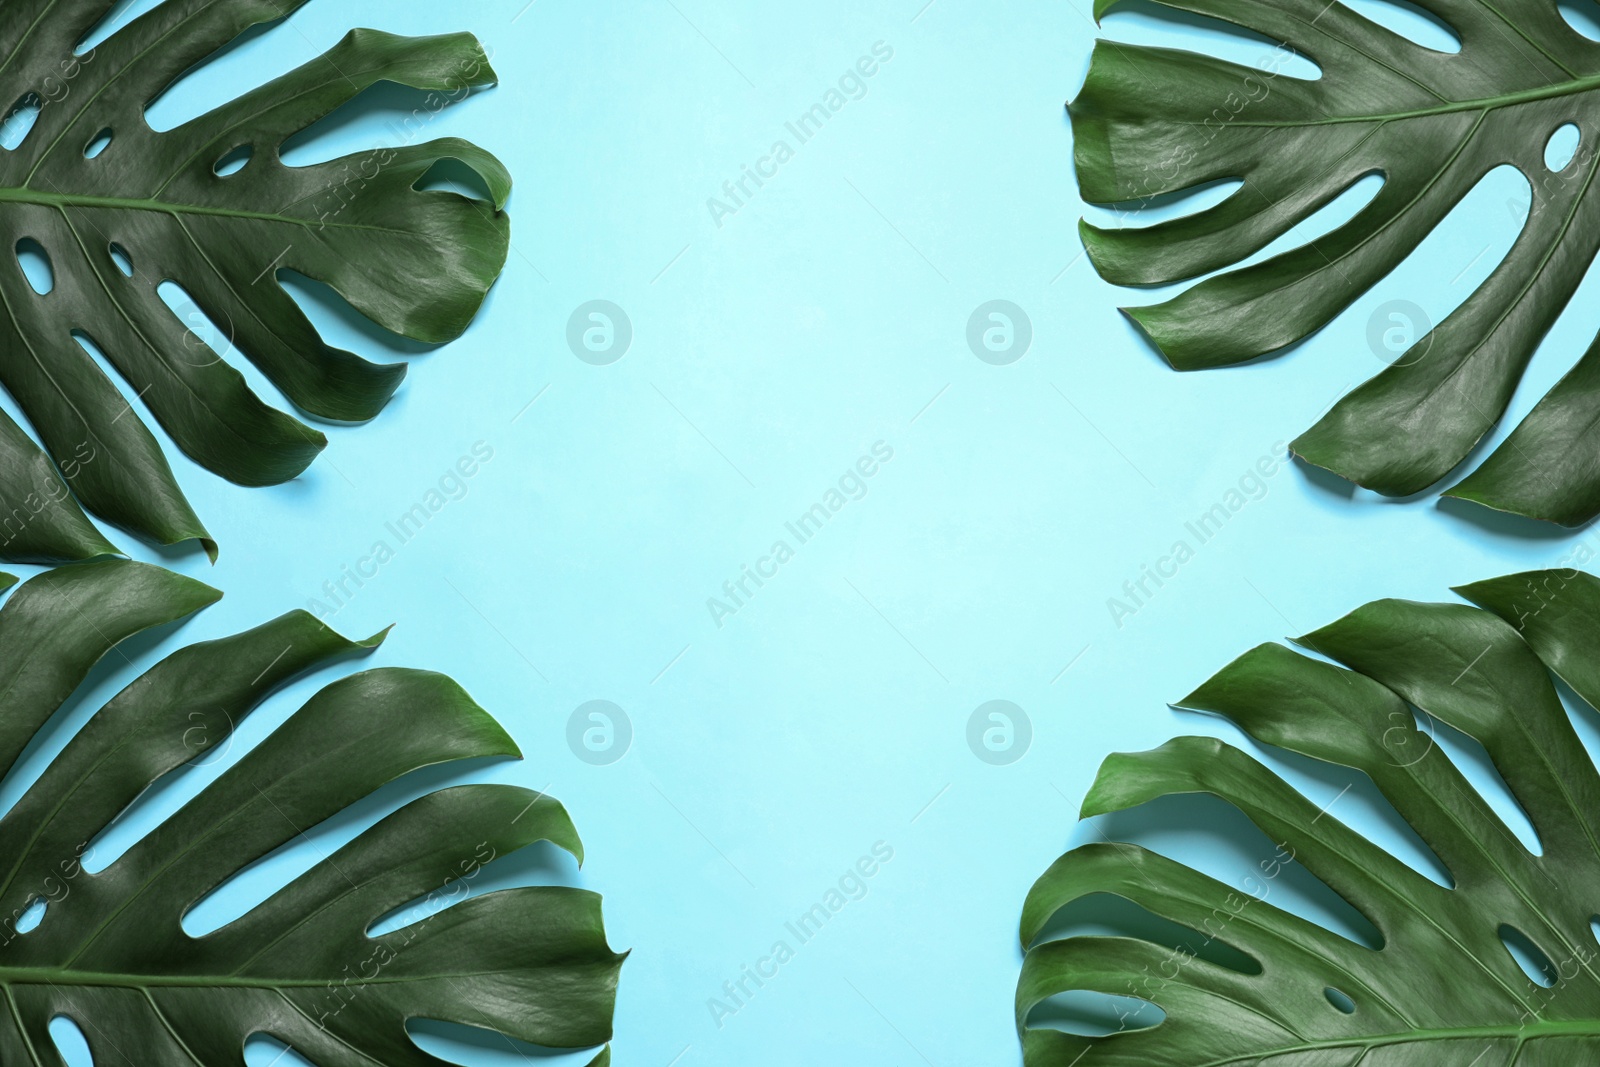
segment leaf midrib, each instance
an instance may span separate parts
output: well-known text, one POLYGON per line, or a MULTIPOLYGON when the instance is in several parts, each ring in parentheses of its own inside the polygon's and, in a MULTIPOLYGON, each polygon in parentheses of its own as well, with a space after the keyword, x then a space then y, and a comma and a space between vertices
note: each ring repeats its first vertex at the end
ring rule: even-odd
MULTIPOLYGON (((189 975, 134 974, 61 969, 48 967, 2 967, 0 971, 0 989, 23 985, 44 985, 82 987, 107 987, 136 989, 159 988, 197 988, 220 987, 261 989, 325 988, 331 984, 347 981, 347 976, 331 975, 326 977, 297 979, 263 977, 251 978, 209 974, 189 975)), ((429 980, 477 977, 492 971, 476 971, 457 974, 430 974, 363 979, 346 983, 355 986, 371 986, 410 983, 429 980)), ((1600 1035, 1600 1019, 1590 1025, 1600 1035)))
POLYGON ((416 236, 409 231, 354 223, 307 219, 267 212, 146 199, 44 192, 30 188, 0 186, 0 203, 20 203, 59 209, 70 207, 148 211, 172 215, 195 215, 253 220, 308 227, 371 231, 416 236))
POLYGON ((1227 125, 1260 128, 1299 128, 1356 123, 1386 122, 1448 114, 1490 111, 1532 102, 1589 92, 1600 88, 1599 74, 1516 92, 1451 102, 1435 106, 1382 114, 1352 115, 1327 115, 1321 118, 1298 121, 1233 121, 1227 125))
POLYGON ((1369 1051, 1375 1048, 1435 1041, 1474 1039, 1516 1038, 1519 1047, 1533 1040, 1551 1037, 1600 1036, 1600 1019, 1566 1021, 1543 1021, 1525 1024, 1506 1024, 1501 1026, 1424 1029, 1398 1033, 1317 1041, 1301 1041, 1293 1044, 1267 1049, 1254 1049, 1247 1053, 1201 1062, 1195 1067, 1218 1067, 1247 1060, 1258 1061, 1262 1058, 1293 1053, 1343 1048, 1361 1048, 1369 1051))

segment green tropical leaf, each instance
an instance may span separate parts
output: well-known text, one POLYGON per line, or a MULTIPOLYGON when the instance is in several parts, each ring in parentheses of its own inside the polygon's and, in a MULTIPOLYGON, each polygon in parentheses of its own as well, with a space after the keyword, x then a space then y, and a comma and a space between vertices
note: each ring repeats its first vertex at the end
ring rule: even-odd
MULTIPOLYGON (((1156 0, 1165 6, 1256 30, 1320 65, 1321 79, 1306 80, 1181 51, 1099 42, 1082 93, 1070 105, 1079 186, 1089 202, 1125 203, 1231 178, 1244 185, 1212 208, 1144 228, 1080 227, 1090 258, 1104 278, 1122 285, 1164 285, 1223 270, 1162 304, 1126 309, 1173 366, 1184 370, 1240 363, 1288 346, 1322 327, 1398 265, 1486 173, 1503 164, 1517 167, 1531 182, 1531 210, 1517 241, 1497 268, 1458 308, 1383 371, 1348 395, 1292 445, 1299 456, 1383 495, 1419 493, 1449 475, 1502 417, 1533 352, 1578 286, 1600 246, 1600 196, 1591 195, 1600 158, 1588 107, 1600 105, 1600 46, 1575 32, 1546 0, 1419 0, 1420 6, 1452 27, 1462 42, 1456 55, 1423 47, 1330 0, 1156 0), (1311 242, 1255 264, 1230 270, 1371 173, 1384 177, 1376 197, 1346 223, 1311 242), (1552 133, 1568 122, 1584 123, 1581 148, 1558 174, 1545 167, 1544 150, 1552 133)), ((1600 511, 1600 346, 1598 342, 1481 466, 1448 492, 1498 509, 1566 524, 1582 523, 1600 511)), ((1118 0, 1096 0, 1097 18, 1118 0)))
MULTIPOLYGON (((418 670, 374 669, 331 683, 173 815, 96 873, 84 866, 99 834, 157 778, 224 748, 235 726, 275 689, 313 667, 371 650, 383 637, 350 643, 299 610, 239 635, 182 648, 140 677, 92 716, 0 821, 0 1060, 9 1065, 62 1065, 47 1026, 59 1014, 76 1021, 98 1063, 233 1065, 250 1034, 271 1034, 320 1067, 443 1064, 407 1038, 407 1019, 429 1018, 483 1028, 548 1047, 585 1048, 608 1042, 620 957, 606 946, 598 895, 560 886, 478 892, 473 880, 491 859, 544 840, 582 859, 581 843, 562 805, 528 789, 478 783, 432 792, 390 814, 242 916, 201 937, 187 934, 182 916, 237 872, 411 770, 468 758, 520 755, 511 738, 448 677, 418 670), (375 937, 367 933, 380 919, 422 899, 428 917, 375 937), (18 917, 43 900, 39 925, 18 933, 18 917)), ((0 610, 0 767, 15 776, 20 755, 100 658, 135 633, 179 619, 219 598, 205 585, 144 564, 108 561, 49 571, 19 587, 0 610)))
POLYGON ((465 330, 504 264, 509 244, 509 176, 494 156, 453 137, 378 149, 311 166, 287 167, 279 157, 284 142, 380 81, 428 91, 411 137, 448 101, 495 80, 486 55, 470 34, 413 39, 356 29, 327 53, 174 129, 156 133, 145 120, 145 108, 179 77, 249 29, 287 17, 306 0, 166 0, 81 56, 74 48, 117 6, 114 0, 13 0, 0 6, 0 107, 38 115, 15 150, 0 152, 0 246, 14 262, 0 273, 0 379, 50 454, 47 459, 9 417, 0 412, 0 558, 34 563, 81 559, 114 551, 78 507, 161 545, 197 538, 214 557, 216 547, 191 509, 154 437, 90 353, 102 354, 182 451, 202 466, 242 486, 279 484, 298 475, 326 444, 323 434, 258 399, 241 374, 179 322, 157 291, 173 280, 298 409, 322 419, 353 423, 376 416, 403 378, 404 365, 378 365, 326 344, 277 279, 287 269, 325 283, 360 312, 391 331, 428 343, 449 340, 465 330), (493 203, 415 186, 445 159, 464 163, 483 180, 493 203), (48 261, 38 286, 19 267, 23 250, 48 261), (218 164, 247 157, 242 169, 219 174, 218 164))
POLYGON ((1600 705, 1600 580, 1572 569, 1519 574, 1457 590, 1479 607, 1386 600, 1372 603, 1297 642, 1344 667, 1270 644, 1251 649, 1180 704, 1224 716, 1259 743, 1365 774, 1449 872, 1453 888, 1429 879, 1341 822, 1335 807, 1320 808, 1255 759, 1217 739, 1188 737, 1149 752, 1108 758, 1083 806, 1084 817, 1122 810, 1168 794, 1210 793, 1238 807, 1277 847, 1277 856, 1261 863, 1248 894, 1133 844, 1091 843, 1063 855, 1030 891, 1020 925, 1026 956, 1015 1007, 1028 1067, 1087 1064, 1191 1067, 1254 1064, 1278 1067, 1490 1067, 1585 1064, 1600 1061, 1600 948, 1592 923, 1600 909, 1600 778, 1552 683, 1559 678, 1592 705, 1600 705), (1030 1012, 1045 999, 1073 990, 1146 999, 1167 1013, 1155 1026, 1092 1038, 1028 1025, 1030 1012), (1176 949, 1137 936, 1040 938, 1059 908, 1096 893, 1119 896, 1185 929, 1176 949), (1413 707, 1479 741, 1537 833, 1541 849, 1530 853, 1415 719, 1413 707), (1272 903, 1271 879, 1292 862, 1322 881, 1376 926, 1382 946, 1371 949, 1272 903), (1506 930, 1525 938, 1547 980, 1534 983, 1508 950, 1506 930))

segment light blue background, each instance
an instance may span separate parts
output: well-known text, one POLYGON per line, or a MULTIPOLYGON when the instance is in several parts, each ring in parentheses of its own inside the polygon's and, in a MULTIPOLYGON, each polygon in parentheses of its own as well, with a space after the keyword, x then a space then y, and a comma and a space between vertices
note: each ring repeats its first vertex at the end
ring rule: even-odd
MULTIPOLYGON (((1159 297, 1104 285, 1081 257, 1066 101, 1081 84, 1095 27, 1072 0, 720 3, 709 0, 479 0, 469 5, 317 0, 179 84, 151 113, 163 129, 319 54, 354 25, 418 34, 470 29, 490 48, 502 83, 433 120, 427 134, 469 137, 500 155, 515 175, 513 253, 480 319, 461 341, 429 353, 378 335, 315 293, 300 293, 331 342, 412 366, 400 396, 368 427, 330 428, 327 454, 295 483, 263 492, 226 485, 172 451, 180 480, 221 545, 221 562, 117 542, 217 586, 228 595, 159 648, 231 632, 311 601, 479 440, 494 459, 330 621, 354 637, 399 624, 370 663, 430 667, 453 675, 518 738, 527 761, 472 769, 472 776, 546 788, 570 808, 589 850, 583 872, 548 856, 495 871, 500 882, 550 876, 604 892, 611 943, 630 950, 617 1011, 616 1063, 634 1065, 1015 1064, 1016 919, 1027 887, 1068 844, 1089 838, 1075 811, 1103 755, 1221 726, 1166 706, 1255 642, 1307 631, 1379 595, 1442 600, 1452 584, 1562 561, 1578 536, 1420 501, 1390 502, 1285 468, 1120 629, 1106 605, 1253 465, 1382 365, 1366 342, 1369 317, 1386 300, 1413 300, 1436 322, 1488 274, 1521 225, 1526 182, 1496 173, 1401 270, 1287 357, 1236 370, 1183 376, 1169 371, 1115 309, 1159 297), (895 457, 750 603, 718 629, 705 604, 880 439, 895 457), (894 58, 736 214, 716 225, 705 203, 777 138, 880 40, 894 58), (635 337, 624 359, 603 368, 575 359, 563 336, 574 307, 600 297, 626 308, 635 337), (1033 348, 1010 367, 981 363, 964 340, 969 313, 994 298, 1016 301, 1032 319, 1033 348), (614 700, 632 718, 632 750, 609 767, 582 763, 566 746, 567 716, 590 699, 614 700), (1013 700, 1032 717, 1032 750, 1010 767, 982 763, 966 745, 968 715, 991 699, 1013 700), (813 941, 799 946, 783 930, 880 840, 895 856, 813 941), (706 1003, 782 937, 796 956, 720 1029, 706 1003)), ((309 835, 205 904, 213 924, 241 912, 409 794, 454 779, 436 773, 309 835)), ((228 755, 164 787, 100 844, 107 860, 206 782, 333 674, 299 683, 248 721, 228 755)), ((413 98, 391 93, 295 149, 294 162, 395 142, 413 98)), ((1600 325, 1596 285, 1587 283, 1517 393, 1514 416, 1529 409, 1600 325)), ((1265 42, 1206 43, 1199 31, 1136 12, 1107 19, 1114 39, 1203 45, 1250 64, 1269 56, 1265 42)), ((1200 843, 1146 838, 1238 882, 1249 860, 1192 816, 1200 843)), ((77 723, 135 673, 124 664, 106 669, 28 764, 35 774, 77 723)), ((470 1063, 521 1063, 521 1053, 490 1041, 429 1046, 470 1063)), ((1299 240, 1355 211, 1371 182, 1301 229, 1299 240)), ((1338 786, 1300 778, 1322 803, 1338 786)), ((1357 798, 1338 814, 1368 818, 1357 798)))

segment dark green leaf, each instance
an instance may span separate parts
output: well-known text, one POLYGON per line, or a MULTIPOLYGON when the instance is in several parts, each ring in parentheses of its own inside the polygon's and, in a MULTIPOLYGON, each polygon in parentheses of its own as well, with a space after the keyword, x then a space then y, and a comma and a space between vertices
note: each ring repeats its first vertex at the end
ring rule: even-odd
POLYGON ((1180 704, 1226 717, 1257 742, 1366 774, 1449 872, 1454 887, 1442 887, 1345 825, 1333 807, 1314 804, 1255 759, 1218 739, 1183 737, 1154 751, 1108 758, 1084 804, 1084 817, 1123 810, 1169 794, 1210 793, 1238 807, 1279 851, 1252 873, 1253 889, 1240 891, 1132 844, 1089 844, 1065 854, 1030 891, 1020 927, 1026 956, 1015 1009, 1029 1067, 1064 1067, 1076 1063, 1186 1067, 1254 1064, 1278 1067, 1569 1066, 1600 1061, 1600 944, 1592 927, 1600 878, 1600 778, 1550 680, 1553 671, 1592 705, 1600 700, 1600 580, 1574 570, 1519 574, 1460 590, 1481 608, 1387 600, 1370 604, 1299 641, 1344 668, 1269 643, 1247 652, 1180 704), (1195 941, 1241 954, 1250 966, 1220 964, 1211 952, 1167 948, 1136 936, 1039 938, 1052 916, 1071 902, 1102 892, 1125 898, 1192 931, 1195 941), (1051 997, 1074 989, 1155 1002, 1167 1017, 1152 1027, 1091 1038, 1028 1025, 1030 1011, 1051 997), (1538 834, 1540 853, 1530 853, 1416 721, 1413 707, 1479 741, 1538 834), (1300 864, 1357 909, 1382 935, 1373 949, 1282 909, 1272 898, 1272 881, 1288 864, 1300 864), (1551 965, 1553 985, 1531 982, 1501 939, 1506 927, 1526 938, 1551 965))
MULTIPOLYGON (((1487 172, 1508 163, 1530 178, 1532 205, 1526 224, 1506 258, 1462 304, 1393 364, 1343 399, 1292 446, 1297 455, 1383 494, 1417 494, 1448 475, 1502 416, 1531 355, 1576 289, 1600 246, 1600 196, 1590 195, 1600 162, 1592 123, 1576 156, 1557 174, 1544 165, 1544 146, 1558 127, 1584 118, 1600 87, 1600 46, 1576 33, 1545 0, 1420 0, 1422 7, 1451 26, 1463 42, 1457 55, 1421 47, 1331 0, 1157 0, 1166 6, 1253 29, 1318 63, 1323 76, 1308 80, 1189 53, 1100 42, 1083 91, 1070 105, 1081 190, 1091 202, 1130 202, 1230 178, 1244 181, 1221 205, 1143 229, 1080 228, 1090 257, 1105 278, 1126 285, 1167 284, 1238 265, 1371 173, 1385 179, 1377 196, 1348 222, 1301 247, 1202 281, 1170 301, 1128 311, 1175 368, 1190 369, 1239 363, 1282 348, 1319 329, 1397 266, 1487 172)), ((1598 346, 1538 405, 1511 437, 1451 493, 1492 507, 1571 525, 1600 514, 1600 351, 1598 346)), ((1118 1, 1099 0, 1097 15, 1118 1)))
MULTIPOLYGON (((320 1066, 442 1063, 409 1041, 404 1023, 419 1016, 480 1027, 544 1046, 581 1049, 608 1041, 620 957, 606 946, 597 894, 563 887, 531 887, 479 893, 473 881, 493 858, 547 840, 582 860, 582 846, 562 805, 529 789, 470 784, 428 794, 392 813, 241 917, 198 939, 183 932, 182 915, 233 875, 411 770, 466 758, 520 755, 510 737, 449 678, 421 671, 378 668, 329 685, 168 819, 96 874, 82 866, 98 835, 156 779, 225 744, 238 723, 278 687, 311 668, 374 648, 382 638, 347 642, 304 612, 293 612, 254 630, 181 649, 137 679, 90 718, 0 822, 0 956, 0 1062, 59 1065, 47 1024, 59 1013, 77 1021, 99 1063, 236 1065, 251 1033, 269 1033, 320 1066), (422 899, 448 907, 376 938, 366 930, 395 909, 422 899), (39 899, 47 903, 39 926, 17 934, 14 920, 39 899)), ((130 634, 183 617, 218 596, 200 583, 140 563, 104 562, 48 572, 19 588, 0 611, 0 766, 14 771, 17 756, 99 659, 130 634)))
POLYGON ((180 284, 212 322, 302 411, 333 421, 366 421, 381 409, 404 375, 403 365, 377 365, 326 344, 278 282, 277 271, 292 270, 325 283, 376 323, 411 338, 436 343, 458 336, 473 318, 508 254, 510 179, 498 160, 471 144, 450 138, 374 150, 312 166, 287 167, 278 158, 284 142, 378 82, 392 82, 427 91, 413 137, 443 104, 495 79, 486 56, 470 34, 413 39, 357 29, 324 55, 173 130, 157 133, 145 122, 144 109, 181 75, 250 28, 289 15, 306 0, 166 0, 81 57, 73 49, 114 6, 113 0, 17 0, 0 7, 0 109, 31 98, 43 102, 36 121, 16 150, 0 152, 0 253, 14 259, 0 274, 0 381, 21 407, 66 482, 17 426, 0 414, 0 558, 33 561, 77 560, 113 550, 78 511, 78 504, 142 537, 165 545, 196 537, 215 552, 152 435, 89 353, 101 352, 179 447, 200 465, 241 485, 273 485, 300 474, 326 443, 323 434, 260 401, 237 372, 179 322, 157 292, 166 280, 180 284), (436 162, 454 159, 476 171, 492 195, 491 205, 451 192, 413 189, 436 162), (33 241, 51 265, 54 287, 42 294, 25 278, 13 251, 33 241), (219 176, 215 165, 241 148, 251 153, 242 170, 219 176), (111 141, 92 158, 85 152, 105 131, 111 141))

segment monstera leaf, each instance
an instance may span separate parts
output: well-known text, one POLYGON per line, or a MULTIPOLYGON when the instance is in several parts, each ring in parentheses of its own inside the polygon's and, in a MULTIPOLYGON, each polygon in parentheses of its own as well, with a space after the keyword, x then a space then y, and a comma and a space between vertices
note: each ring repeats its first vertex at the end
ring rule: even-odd
POLYGON ((54 460, 53 464, 9 418, 0 412, 0 558, 39 562, 80 559, 114 550, 85 518, 78 504, 143 538, 166 545, 197 537, 214 556, 216 548, 186 501, 157 442, 91 353, 102 355, 182 451, 206 468, 240 485, 271 485, 296 477, 325 445, 324 435, 260 401, 236 370, 189 332, 157 294, 162 283, 174 281, 297 408, 322 419, 350 422, 373 418, 399 384, 403 366, 374 364, 325 344, 276 278, 286 268, 325 283, 362 313, 393 332, 436 343, 460 335, 474 315, 507 255, 509 176, 494 157, 458 139, 405 143, 306 167, 286 167, 278 156, 285 141, 376 83, 393 82, 429 91, 401 137, 413 141, 447 101, 495 78, 480 45, 469 35, 411 39, 358 29, 321 57, 167 132, 152 131, 143 109, 181 75, 250 28, 288 16, 306 0, 166 0, 81 56, 73 50, 117 4, 112 0, 9 0, 0 6, 0 108, 37 116, 16 149, 0 152, 0 245, 13 262, 0 276, 0 379, 54 460), (478 173, 493 197, 487 205, 449 191, 415 189, 437 162, 454 159, 478 173), (15 252, 38 256, 40 277, 29 281, 15 252))
MULTIPOLYGON (((1093 203, 1130 202, 1227 178, 1244 185, 1213 208, 1149 227, 1080 227, 1088 254, 1103 277, 1123 285, 1167 284, 1222 270, 1167 302, 1126 310, 1175 368, 1192 369, 1239 363, 1282 348, 1316 331, 1396 267, 1488 171, 1509 163, 1530 179, 1532 206, 1523 230, 1505 259, 1460 306, 1387 368, 1348 395, 1292 445, 1297 455, 1383 494, 1417 494, 1447 476, 1501 417, 1537 344, 1569 300, 1600 247, 1600 198, 1592 190, 1600 160, 1592 118, 1600 109, 1600 46, 1574 31, 1547 0, 1417 0, 1460 36, 1455 55, 1417 45, 1332 0, 1156 0, 1170 8, 1230 22, 1268 36, 1320 65, 1321 79, 1306 80, 1180 51, 1100 42, 1081 95, 1070 104, 1080 190, 1093 203), (1253 265, 1230 270, 1367 175, 1382 175, 1382 189, 1352 220, 1307 244, 1253 265), (1558 174, 1544 165, 1546 142, 1559 127, 1583 123, 1581 148, 1558 174)), ((1600 347, 1597 343, 1482 465, 1448 492, 1502 510, 1567 524, 1581 523, 1600 510, 1600 347)), ((1096 0, 1097 17, 1118 0, 1096 0)))
POLYGON ((1020 930, 1027 952, 1015 1007, 1029 1067, 1070 1065, 1341 1067, 1525 1067, 1600 1063, 1600 947, 1590 921, 1600 912, 1600 778, 1558 697, 1552 674, 1594 705, 1600 702, 1600 581, 1576 571, 1548 571, 1497 579, 1459 590, 1481 608, 1388 600, 1371 604, 1298 642, 1349 670, 1270 644, 1245 653, 1181 704, 1222 715, 1261 743, 1365 773, 1449 872, 1454 888, 1439 886, 1340 822, 1337 806, 1320 808, 1248 755, 1216 739, 1183 738, 1151 752, 1109 758, 1084 803, 1085 817, 1125 809, 1167 794, 1210 793, 1236 805, 1277 847, 1241 891, 1131 844, 1093 843, 1067 853, 1033 886, 1020 930), (1158 1004, 1167 1017, 1153 1027, 1091 1038, 1026 1025, 1030 1011, 1044 999, 1072 989, 1137 998, 1158 1004), (1414 707, 1478 740, 1537 831, 1541 854, 1526 850, 1416 721, 1414 707), (1138 937, 1067 937, 1033 944, 1058 908, 1092 894, 1113 894, 1187 929, 1166 947, 1138 937), (1371 949, 1279 908, 1271 899, 1272 880, 1291 862, 1323 881, 1376 926, 1383 944, 1371 949), (1547 979, 1531 982, 1506 945, 1521 943, 1547 979))
MULTIPOLYGON (((271 1034, 320 1067, 366 1064, 441 1065, 408 1039, 404 1023, 419 1016, 490 1029, 544 1046, 582 1048, 607 1042, 620 957, 606 946, 597 895, 560 886, 477 892, 482 865, 533 842, 548 841, 582 859, 581 844, 562 806, 537 792, 500 785, 467 785, 433 792, 398 809, 241 917, 202 937, 183 930, 183 915, 236 872, 413 769, 472 757, 517 756, 516 744, 455 683, 437 673, 375 669, 330 684, 182 808, 119 857, 90 874, 97 835, 156 779, 203 755, 220 761, 233 727, 272 691, 313 666, 373 648, 379 641, 347 642, 301 611, 253 630, 180 650, 139 678, 92 716, 0 821, 0 1062, 61 1065, 47 1026, 59 1014, 76 1021, 98 1063, 234 1065, 250 1034, 271 1034), (367 930, 385 916, 422 899, 429 917, 375 937, 367 930), (42 902, 44 913, 35 928, 16 921, 42 902)), ((135 632, 172 622, 218 599, 209 587, 146 565, 111 560, 47 572, 14 591, 0 613, 0 765, 15 775, 19 756, 101 657, 135 632)))

